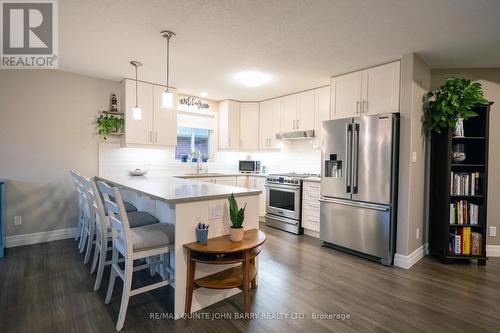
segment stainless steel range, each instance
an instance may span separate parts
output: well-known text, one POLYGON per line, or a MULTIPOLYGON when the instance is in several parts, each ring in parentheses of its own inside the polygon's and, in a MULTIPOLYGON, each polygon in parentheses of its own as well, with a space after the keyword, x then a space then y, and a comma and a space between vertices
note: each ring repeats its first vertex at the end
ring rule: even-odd
POLYGON ((286 174, 273 174, 268 176, 265 183, 266 191, 266 212, 265 221, 268 226, 278 228, 296 234, 303 234, 303 229, 301 223, 301 199, 302 179, 309 177, 317 177, 320 175, 312 174, 303 174, 290 173, 286 174))

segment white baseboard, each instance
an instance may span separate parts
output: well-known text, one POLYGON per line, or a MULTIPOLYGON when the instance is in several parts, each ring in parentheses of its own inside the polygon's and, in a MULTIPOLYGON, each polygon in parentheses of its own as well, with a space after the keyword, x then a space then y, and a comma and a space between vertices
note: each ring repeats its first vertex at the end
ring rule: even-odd
POLYGON ((421 259, 426 255, 428 254, 428 244, 426 243, 420 247, 407 256, 395 253, 394 264, 394 266, 400 267, 405 269, 409 269, 421 259))
POLYGON ((40 243, 58 240, 70 238, 74 238, 78 233, 78 228, 76 227, 74 228, 62 229, 43 232, 9 236, 6 237, 6 248, 8 248, 20 246, 40 243))
POLYGON ((488 257, 500 257, 500 245, 487 245, 486 248, 486 252, 488 257))

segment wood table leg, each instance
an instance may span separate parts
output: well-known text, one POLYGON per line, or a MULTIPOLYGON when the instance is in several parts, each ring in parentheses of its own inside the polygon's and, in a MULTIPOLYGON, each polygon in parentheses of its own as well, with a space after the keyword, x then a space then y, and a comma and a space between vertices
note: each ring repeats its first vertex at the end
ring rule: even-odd
MULTIPOLYGON (((256 271, 257 272, 254 278, 250 282, 252 290, 257 288, 257 279, 258 273, 257 268, 256 271)), ((255 257, 251 259, 250 260, 250 265, 255 267, 256 268, 256 259, 255 257)))
POLYGON ((186 285, 185 308, 185 313, 190 315, 191 311, 192 300, 193 294, 194 282, 195 270, 195 266, 196 262, 192 260, 191 253, 191 252, 188 248, 187 253, 187 278, 186 285))
POLYGON ((243 283, 244 305, 244 309, 245 313, 250 313, 250 295, 249 291, 250 287, 249 274, 249 267, 250 263, 248 257, 248 251, 244 251, 244 260, 242 264, 243 276, 243 283))

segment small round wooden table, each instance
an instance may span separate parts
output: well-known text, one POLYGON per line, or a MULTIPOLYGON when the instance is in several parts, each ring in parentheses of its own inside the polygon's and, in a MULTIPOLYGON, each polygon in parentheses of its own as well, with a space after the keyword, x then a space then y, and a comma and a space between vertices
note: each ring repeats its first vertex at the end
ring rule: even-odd
POLYGON ((257 284, 257 271, 255 263, 255 258, 260 252, 260 246, 264 243, 266 236, 263 232, 257 229, 244 230, 244 236, 242 241, 236 242, 231 241, 228 235, 212 238, 205 244, 195 242, 183 245, 187 252, 187 277, 185 307, 185 313, 191 313, 192 298, 194 289, 200 288, 223 289, 239 288, 243 291, 244 299, 244 309, 245 313, 250 313, 250 288, 256 288, 257 284), (240 263, 242 264, 195 280, 195 266, 197 262, 199 263, 220 265, 227 264, 240 263))

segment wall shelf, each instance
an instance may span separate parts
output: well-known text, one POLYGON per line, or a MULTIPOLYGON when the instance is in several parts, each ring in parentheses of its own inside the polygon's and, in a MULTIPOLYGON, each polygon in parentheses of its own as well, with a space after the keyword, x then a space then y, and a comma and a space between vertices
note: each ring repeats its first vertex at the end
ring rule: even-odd
POLYGON ((113 115, 120 116, 124 116, 124 113, 123 112, 107 111, 100 111, 100 113, 104 114, 113 115))

